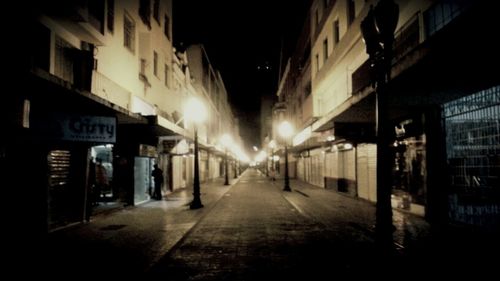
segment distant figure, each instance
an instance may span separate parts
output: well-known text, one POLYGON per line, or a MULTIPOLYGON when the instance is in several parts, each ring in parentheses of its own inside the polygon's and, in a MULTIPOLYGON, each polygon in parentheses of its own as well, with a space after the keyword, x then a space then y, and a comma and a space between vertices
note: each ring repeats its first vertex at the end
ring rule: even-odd
POLYGON ((275 177, 276 172, 273 166, 270 170, 269 174, 271 178, 272 181, 275 181, 276 180, 275 177))
POLYGON ((159 168, 157 164, 154 165, 154 170, 152 171, 152 175, 154 179, 154 189, 153 198, 159 200, 163 199, 162 198, 162 190, 161 190, 164 179, 163 176, 163 171, 159 168))
POLYGON ((97 205, 95 193, 95 163, 91 160, 93 159, 89 159, 88 178, 86 205, 85 219, 87 222, 90 221, 90 218, 92 214, 93 206, 97 205))
POLYGON ((106 168, 102 165, 102 159, 96 157, 95 174, 94 196, 94 201, 96 204, 99 200, 103 191, 107 187, 108 183, 107 172, 106 168))

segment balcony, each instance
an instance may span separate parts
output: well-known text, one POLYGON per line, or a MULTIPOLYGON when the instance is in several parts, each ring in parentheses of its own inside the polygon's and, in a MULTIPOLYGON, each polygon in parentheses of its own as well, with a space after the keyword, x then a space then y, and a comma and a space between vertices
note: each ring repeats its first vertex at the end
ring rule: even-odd
POLYGON ((130 106, 131 92, 123 88, 119 85, 107 77, 97 71, 93 71, 92 76, 92 93, 104 99, 125 109, 130 110, 130 106))
MULTIPOLYGON (((395 64, 417 47, 423 39, 420 38, 420 26, 419 21, 420 13, 418 13, 413 16, 399 29, 395 35, 395 39, 393 48, 394 52, 393 64, 395 64)), ((369 60, 368 60, 360 66, 356 71, 354 71, 351 77, 352 81, 352 94, 356 94, 366 87, 370 85, 372 75, 372 71, 369 60)))
POLYGON ((66 29, 83 41, 89 42, 95 45, 104 45, 104 12, 105 10, 104 1, 92 0, 84 0, 82 1, 50 1, 44 4, 41 8, 51 19, 62 25, 66 29))
POLYGON ((394 50, 394 54, 393 63, 398 61, 412 50, 417 47, 422 40, 420 38, 420 26, 419 21, 420 13, 417 13, 406 22, 398 31, 395 35, 395 39, 393 48, 394 50))

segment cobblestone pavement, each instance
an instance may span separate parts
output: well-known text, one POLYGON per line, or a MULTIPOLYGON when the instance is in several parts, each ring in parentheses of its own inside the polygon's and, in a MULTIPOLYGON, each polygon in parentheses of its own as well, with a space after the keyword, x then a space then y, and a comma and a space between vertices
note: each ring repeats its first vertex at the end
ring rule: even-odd
MULTIPOLYGON (((371 204, 310 186, 296 181, 292 181, 293 193, 283 192, 280 181, 270 182, 255 170, 250 172, 221 199, 210 213, 166 256, 148 273, 153 280, 262 280, 273 278, 293 280, 302 279, 308 280, 323 279, 334 274, 345 274, 353 277, 365 275, 369 272, 383 274, 389 272, 398 254, 386 256, 385 262, 378 262, 379 254, 375 249, 372 229, 374 209, 371 204)), ((422 220, 422 228, 426 227, 422 220)))
MULTIPOLYGON (((23 255, 22 260, 26 267, 30 267, 44 277, 58 279, 63 279, 74 276, 94 278, 112 277, 110 278, 140 276, 175 245, 192 227, 206 215, 215 204, 232 186, 224 186, 221 178, 201 185, 201 199, 205 207, 197 210, 189 210, 189 204, 192 199, 192 188, 181 189, 166 196, 160 201, 153 200, 146 203, 99 215, 92 218, 90 223, 86 223, 67 228, 50 234, 41 246, 33 249, 33 253, 23 255)), ((231 184, 236 183, 238 179, 232 179, 231 184)))
POLYGON ((201 196, 205 208, 190 210, 188 205, 193 197, 189 188, 169 194, 167 200, 155 201, 95 217, 91 222, 52 233, 43 246, 21 254, 22 260, 17 267, 29 269, 19 271, 17 276, 37 274, 50 279, 93 278, 167 280, 267 280, 271 278, 291 280, 333 280, 340 276, 405 278, 426 277, 433 274, 444 274, 449 277, 470 275, 476 277, 494 273, 498 265, 498 237, 490 237, 474 232, 448 232, 440 235, 432 234, 429 226, 422 218, 394 210, 394 243, 388 248, 376 247, 374 230, 375 210, 374 204, 295 180, 291 181, 292 192, 283 192, 283 180, 271 181, 257 170, 249 169, 239 178, 232 181, 230 186, 223 185, 222 179, 202 184, 201 196))

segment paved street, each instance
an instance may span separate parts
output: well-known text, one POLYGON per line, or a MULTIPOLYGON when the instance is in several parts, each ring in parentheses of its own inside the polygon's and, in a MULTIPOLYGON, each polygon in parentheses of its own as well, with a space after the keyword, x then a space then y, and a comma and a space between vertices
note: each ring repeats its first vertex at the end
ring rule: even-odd
POLYGON ((307 206, 302 198, 305 193, 296 193, 288 194, 281 191, 281 181, 271 182, 255 171, 249 171, 240 182, 231 189, 205 218, 174 248, 172 252, 159 262, 150 273, 159 280, 168 276, 169 280, 261 280, 269 278, 310 277, 314 275, 323 276, 333 269, 355 273, 356 264, 366 263, 369 258, 372 241, 348 224, 342 224, 331 226, 322 222, 323 218, 313 219, 296 206, 301 205, 307 206), (352 256, 350 249, 356 245, 363 249, 364 255, 359 258, 352 256))
MULTIPOLYGON (((347 274, 353 277, 365 275, 369 272, 383 274, 398 266, 397 259, 404 254, 403 243, 410 245, 410 241, 396 241, 394 253, 378 253, 374 245, 374 236, 372 231, 374 208, 365 202, 346 197, 335 192, 325 190, 292 180, 292 193, 282 191, 283 181, 270 181, 254 170, 250 170, 242 180, 229 191, 206 217, 166 256, 149 272, 151 279, 160 280, 167 278, 171 280, 263 280, 268 278, 299 279, 321 278, 333 274, 347 274), (380 257, 384 257, 383 262, 378 262, 380 257)), ((412 217, 411 221, 416 239, 428 229, 428 225, 420 219, 412 217)), ((396 217, 400 224, 405 216, 397 213, 396 217)), ((401 224, 399 230, 404 229, 401 224)))
POLYGON ((224 193, 228 191, 231 186, 224 186, 221 178, 212 182, 202 184, 201 196, 205 208, 194 210, 189 210, 189 204, 192 199, 192 189, 183 189, 168 195, 161 201, 153 200, 147 203, 96 216, 90 222, 65 229, 52 233, 40 248, 27 255, 20 253, 20 263, 23 268, 28 264, 46 277, 61 278, 75 275, 93 277, 97 276, 118 277, 140 276, 175 245, 202 217, 209 213, 211 209, 224 193))
POLYGON ((397 276, 407 274, 424 276, 435 270, 448 273, 473 272, 481 265, 485 266, 480 273, 493 269, 494 260, 477 260, 477 264, 468 262, 468 268, 461 268, 463 257, 473 254, 484 254, 485 244, 458 244, 459 238, 447 239, 449 243, 438 240, 430 234, 428 224, 421 218, 395 211, 394 218, 396 228, 393 248, 380 250, 376 246, 373 229, 375 209, 373 204, 294 180, 290 181, 293 192, 282 192, 283 180, 271 181, 258 171, 251 168, 229 186, 224 186, 220 180, 202 185, 202 200, 205 208, 190 211, 188 205, 192 197, 190 190, 183 190, 170 194, 166 200, 155 201, 96 217, 89 223, 68 228, 51 234, 42 249, 24 257, 23 265, 27 264, 42 275, 58 279, 70 277, 135 277, 152 280, 261 280, 272 278, 295 280, 299 279, 312 280, 334 275, 363 276, 397 276))

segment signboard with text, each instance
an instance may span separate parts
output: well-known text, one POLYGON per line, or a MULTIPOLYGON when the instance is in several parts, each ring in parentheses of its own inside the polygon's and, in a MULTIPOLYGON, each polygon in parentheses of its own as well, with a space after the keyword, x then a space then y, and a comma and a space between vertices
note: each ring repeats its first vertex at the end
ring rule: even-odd
POLYGON ((116 117, 94 116, 70 115, 58 115, 55 119, 57 126, 57 138, 63 140, 69 141, 88 142, 116 143, 116 117))

